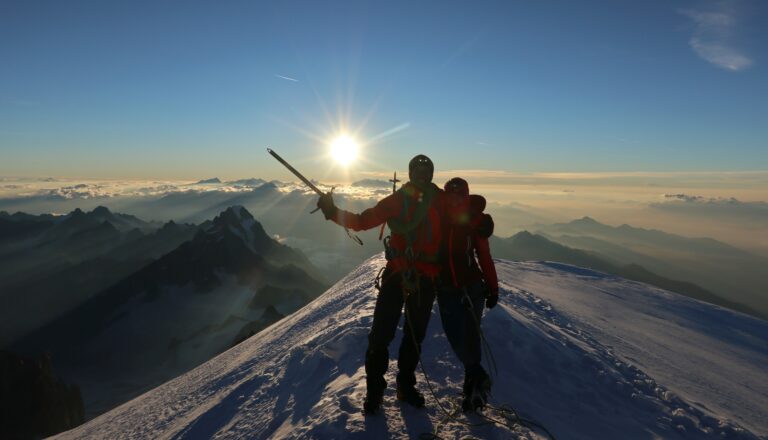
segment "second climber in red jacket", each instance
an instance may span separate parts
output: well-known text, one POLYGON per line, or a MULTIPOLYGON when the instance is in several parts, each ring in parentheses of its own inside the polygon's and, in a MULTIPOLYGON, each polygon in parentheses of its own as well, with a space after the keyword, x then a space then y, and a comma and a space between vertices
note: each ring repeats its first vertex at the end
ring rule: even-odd
POLYGON ((442 286, 437 295, 438 304, 444 331, 451 346, 464 365, 465 373, 463 392, 463 410, 469 411, 484 407, 490 392, 491 380, 481 364, 481 331, 480 324, 484 307, 493 308, 497 303, 499 290, 496 270, 490 252, 488 238, 492 233, 493 223, 489 215, 483 213, 486 203, 482 196, 470 195, 467 182, 460 178, 453 178, 444 185, 446 204, 443 218, 442 261, 442 286))
POLYGON ((363 409, 366 414, 376 413, 380 407, 386 385, 384 377, 389 361, 388 347, 394 336, 405 304, 406 318, 398 357, 397 398, 417 407, 423 407, 425 402, 423 396, 415 387, 416 381, 415 372, 439 280, 440 264, 438 254, 440 250, 443 191, 432 183, 434 168, 432 161, 424 155, 418 155, 409 162, 409 181, 396 192, 380 201, 373 207, 356 214, 336 208, 330 193, 321 196, 318 205, 327 219, 356 231, 374 228, 386 222, 391 229, 391 237, 385 250, 387 261, 375 307, 365 358, 367 392, 363 409))

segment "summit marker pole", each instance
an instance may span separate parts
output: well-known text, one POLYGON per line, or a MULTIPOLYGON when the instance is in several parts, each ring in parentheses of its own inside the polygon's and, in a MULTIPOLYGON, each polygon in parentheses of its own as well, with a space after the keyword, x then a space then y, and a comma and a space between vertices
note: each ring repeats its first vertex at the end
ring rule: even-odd
MULTIPOLYGON (((396 171, 395 170, 393 179, 388 180, 393 183, 392 187, 393 195, 396 191, 396 186, 398 182, 401 182, 401 180, 397 179, 396 171)), ((382 239, 384 230, 386 223, 382 224, 382 225, 380 229, 379 240, 381 241, 382 239)))

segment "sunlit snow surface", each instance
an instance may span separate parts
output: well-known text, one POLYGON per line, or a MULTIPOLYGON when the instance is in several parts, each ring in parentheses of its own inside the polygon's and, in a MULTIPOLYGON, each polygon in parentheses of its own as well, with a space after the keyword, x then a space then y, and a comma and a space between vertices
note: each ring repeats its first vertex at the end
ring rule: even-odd
MULTIPOLYGON (((757 438, 768 434, 768 323, 641 284, 558 263, 521 263, 497 260, 502 289, 500 306, 487 313, 482 323, 498 367, 492 403, 509 405, 546 426, 558 439, 757 438)), ((375 299, 373 277, 384 262, 381 257, 373 257, 309 305, 243 343, 195 369, 65 434, 59 438, 406 438, 437 430, 441 438, 547 438, 543 431, 493 426, 468 427, 458 422, 482 423, 478 415, 462 416, 450 421, 434 402, 419 372, 420 387, 427 397, 427 409, 418 410, 397 402, 394 397, 395 359, 391 361, 383 414, 365 417, 359 412, 365 392, 363 360, 375 299)), ((424 347, 424 365, 445 407, 456 403, 463 374, 442 333, 438 317, 434 312, 424 347)), ((400 331, 390 351, 394 357, 400 340, 400 331)))

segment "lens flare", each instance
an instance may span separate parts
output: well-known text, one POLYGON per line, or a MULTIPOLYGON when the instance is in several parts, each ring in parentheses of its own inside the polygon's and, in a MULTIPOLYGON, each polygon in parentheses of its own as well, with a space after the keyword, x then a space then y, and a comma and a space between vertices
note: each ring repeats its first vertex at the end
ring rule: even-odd
POLYGON ((334 159, 342 165, 346 166, 356 159, 358 152, 358 145, 350 136, 342 135, 334 140, 331 145, 331 154, 334 159))

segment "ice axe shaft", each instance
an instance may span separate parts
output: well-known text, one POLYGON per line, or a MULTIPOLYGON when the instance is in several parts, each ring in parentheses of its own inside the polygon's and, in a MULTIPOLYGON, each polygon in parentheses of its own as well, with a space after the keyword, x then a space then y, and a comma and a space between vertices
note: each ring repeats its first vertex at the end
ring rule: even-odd
POLYGON ((324 193, 315 185, 292 166, 273 150, 271 148, 267 148, 267 151, 297 177, 305 184, 319 195, 324 195, 324 193))
MULTIPOLYGON (((267 148, 267 151, 277 160, 282 164, 305 184, 320 196, 326 194, 286 161, 278 154, 273 150, 271 148, 267 148)), ((354 241, 363 246, 362 240, 356 235, 351 234, 348 228, 344 226, 344 229, 349 237, 354 241)), ((316 209, 311 212, 316 212, 319 208, 316 209)))

